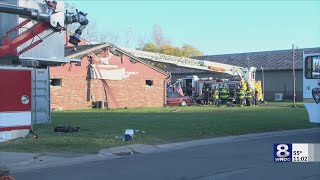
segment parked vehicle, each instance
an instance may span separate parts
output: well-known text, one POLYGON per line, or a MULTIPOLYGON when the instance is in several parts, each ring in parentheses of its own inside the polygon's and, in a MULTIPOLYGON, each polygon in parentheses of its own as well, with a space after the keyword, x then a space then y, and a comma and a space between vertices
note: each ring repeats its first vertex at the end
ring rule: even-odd
POLYGON ((191 100, 189 96, 182 96, 176 92, 168 92, 167 95, 167 105, 170 106, 186 106, 191 104, 191 100))
POLYGON ((304 72, 303 83, 303 101, 309 116, 309 121, 315 123, 320 123, 320 89, 319 84, 320 78, 319 73, 320 75, 320 54, 318 53, 316 54, 304 54, 303 61, 304 59, 304 64, 303 68, 304 72))

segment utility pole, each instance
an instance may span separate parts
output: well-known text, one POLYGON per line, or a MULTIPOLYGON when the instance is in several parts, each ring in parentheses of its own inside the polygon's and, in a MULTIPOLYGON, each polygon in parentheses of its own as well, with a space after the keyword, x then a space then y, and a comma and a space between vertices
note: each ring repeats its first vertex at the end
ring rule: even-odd
POLYGON ((292 107, 294 107, 295 109, 296 105, 296 83, 295 68, 295 48, 293 43, 292 45, 292 56, 293 72, 293 103, 292 107))
POLYGON ((264 77, 264 70, 262 66, 261 65, 262 75, 262 84, 263 82, 262 86, 262 90, 263 102, 265 101, 264 99, 265 87, 264 89, 265 85, 264 87, 264 80, 265 82, 264 77))

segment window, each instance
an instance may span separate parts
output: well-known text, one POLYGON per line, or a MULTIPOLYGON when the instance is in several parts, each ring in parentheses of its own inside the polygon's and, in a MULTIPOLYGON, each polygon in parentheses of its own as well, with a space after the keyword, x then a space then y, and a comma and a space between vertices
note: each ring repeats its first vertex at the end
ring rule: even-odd
POLYGON ((51 79, 50 82, 51 86, 61 87, 62 85, 62 79, 51 79))
POLYGON ((146 80, 146 85, 149 86, 153 86, 153 80, 146 80))
POLYGON ((305 61, 305 78, 310 79, 316 79, 320 78, 320 57, 318 56, 310 56, 312 57, 307 57, 305 61))

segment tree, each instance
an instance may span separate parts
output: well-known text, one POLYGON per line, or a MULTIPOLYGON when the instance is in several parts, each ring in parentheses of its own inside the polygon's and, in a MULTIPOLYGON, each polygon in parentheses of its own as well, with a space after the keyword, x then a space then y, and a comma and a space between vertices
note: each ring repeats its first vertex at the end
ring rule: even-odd
POLYGON ((151 41, 150 40, 148 36, 144 34, 137 34, 137 45, 138 45, 136 49, 141 50, 142 50, 147 43, 151 41))
POLYGON ((202 56, 204 54, 201 51, 190 45, 183 45, 181 48, 181 56, 186 57, 202 56))
POLYGON ((133 31, 131 27, 126 27, 128 28, 125 28, 124 32, 125 36, 124 34, 125 39, 124 46, 127 47, 128 47, 128 46, 134 37, 132 36, 134 36, 133 31))
POLYGON ((174 46, 167 44, 169 45, 162 45, 160 48, 160 53, 170 55, 177 56, 181 56, 181 52, 179 48, 178 47, 174 47, 174 46))
POLYGON ((150 43, 150 42, 146 44, 145 44, 142 49, 143 51, 152 52, 159 52, 159 50, 157 46, 158 45, 153 44, 155 43, 150 43))
POLYGON ((161 28, 158 24, 153 26, 152 35, 152 42, 145 43, 144 42, 145 38, 143 39, 141 38, 140 44, 140 48, 137 48, 144 51, 161 53, 164 54, 182 57, 187 57, 200 56, 204 54, 199 50, 192 46, 187 44, 182 46, 181 48, 173 46, 165 37, 161 28), (141 45, 141 43, 144 43, 144 44, 141 45))
POLYGON ((116 44, 118 42, 119 36, 120 35, 111 32, 107 32, 105 33, 99 33, 97 38, 97 42, 100 43, 104 43, 108 42, 106 43, 116 44))
POLYGON ((176 56, 181 57, 188 57, 186 58, 197 56, 202 56, 203 54, 201 51, 190 45, 185 45, 180 48, 178 47, 173 46, 169 44, 167 44, 163 45, 158 48, 156 44, 154 43, 148 42, 150 43, 146 43, 141 50, 149 52, 154 52, 163 54, 176 56))
MULTIPOLYGON (((107 32, 105 31, 101 32, 96 29, 98 29, 97 24, 94 20, 90 19, 89 23, 83 31, 82 30, 81 38, 92 43, 106 43, 106 42, 114 44, 118 41, 120 35, 112 32, 107 32)), ((72 34, 74 33, 77 28, 78 30, 79 24, 77 23, 76 23, 68 25, 67 31, 72 34)), ((75 12, 76 10, 76 5, 73 3, 65 3, 65 8, 68 9, 69 12, 75 12)))
POLYGON ((155 44, 159 47, 165 44, 165 39, 163 35, 162 28, 158 25, 154 25, 153 28, 152 35, 152 39, 155 44))

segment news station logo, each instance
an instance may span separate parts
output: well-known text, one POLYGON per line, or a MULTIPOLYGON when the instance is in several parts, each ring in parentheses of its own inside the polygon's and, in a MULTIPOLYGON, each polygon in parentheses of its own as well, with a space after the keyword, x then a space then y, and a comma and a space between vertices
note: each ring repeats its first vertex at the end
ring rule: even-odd
POLYGON ((277 162, 291 162, 292 160, 292 144, 274 144, 274 161, 277 162))

